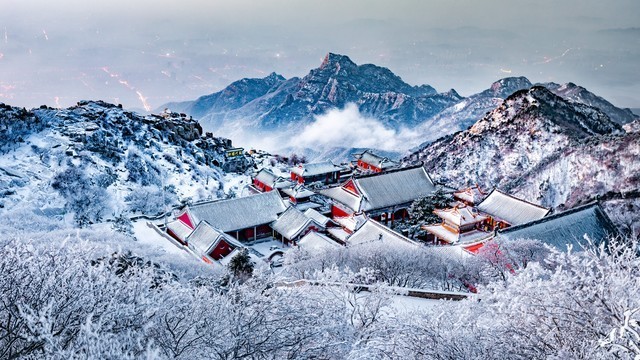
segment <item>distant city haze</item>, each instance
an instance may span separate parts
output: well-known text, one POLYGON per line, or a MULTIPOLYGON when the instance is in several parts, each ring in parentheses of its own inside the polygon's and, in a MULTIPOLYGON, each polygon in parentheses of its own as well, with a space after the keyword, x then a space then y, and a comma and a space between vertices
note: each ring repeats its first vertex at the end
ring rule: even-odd
POLYGON ((244 77, 263 77, 274 71, 286 77, 302 76, 319 65, 327 52, 345 54, 358 64, 371 63, 387 67, 411 85, 430 84, 440 92, 455 88, 463 97, 486 89, 495 80, 509 76, 526 76, 533 82, 574 82, 622 107, 640 107, 640 0, 538 0, 456 1, 444 0, 416 1, 340 0, 307 1, 295 0, 228 1, 196 0, 171 1, 131 0, 92 1, 80 0, 41 1, 3 0, 0 15, 0 102, 32 108, 41 105, 67 107, 82 99, 98 99, 121 104, 128 108, 152 110, 167 102, 188 100, 220 90, 231 82, 244 77))

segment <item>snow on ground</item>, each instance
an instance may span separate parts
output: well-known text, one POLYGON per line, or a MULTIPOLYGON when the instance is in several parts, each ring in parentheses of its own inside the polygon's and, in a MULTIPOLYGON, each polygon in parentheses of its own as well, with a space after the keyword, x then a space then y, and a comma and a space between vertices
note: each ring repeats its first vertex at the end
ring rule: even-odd
POLYGON ((181 248, 161 235, 155 230, 148 226, 147 220, 142 219, 138 221, 133 222, 133 229, 136 240, 142 245, 177 257, 185 258, 193 258, 194 256, 183 247, 181 248))
POLYGON ((236 197, 241 197, 248 196, 249 194, 246 188, 251 182, 251 177, 247 175, 241 174, 226 173, 223 177, 222 181, 224 185, 224 191, 227 195, 232 193, 236 195, 236 197))
POLYGON ((274 239, 270 237, 264 241, 248 246, 253 249, 262 255, 267 258, 275 252, 282 251, 286 251, 292 247, 290 247, 285 245, 281 242, 274 239))
POLYGON ((400 313, 406 313, 417 312, 422 310, 429 309, 433 308, 439 305, 445 304, 453 300, 445 300, 427 299, 415 297, 400 295, 394 295, 391 299, 390 307, 400 313))

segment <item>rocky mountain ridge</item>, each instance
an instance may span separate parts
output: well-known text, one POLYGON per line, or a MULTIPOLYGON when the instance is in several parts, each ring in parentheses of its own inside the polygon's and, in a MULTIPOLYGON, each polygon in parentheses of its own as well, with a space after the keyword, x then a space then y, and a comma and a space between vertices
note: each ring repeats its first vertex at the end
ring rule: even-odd
POLYGON ((207 127, 216 128, 230 121, 243 119, 248 123, 258 125, 265 130, 309 123, 315 115, 323 114, 330 109, 343 107, 348 103, 356 103, 363 114, 383 121, 388 127, 396 129, 402 126, 412 126, 435 114, 439 111, 463 98, 454 91, 439 93, 429 85, 411 86, 388 69, 371 64, 357 65, 346 56, 337 54, 329 53, 317 69, 313 69, 304 77, 285 80, 281 76, 273 74, 263 79, 244 79, 257 87, 240 89, 236 82, 220 92, 202 97, 192 102, 169 104, 174 108, 182 110, 201 119, 207 127), (210 99, 221 100, 229 95, 238 96, 232 89, 239 89, 243 99, 253 99, 247 102, 237 102, 228 107, 230 101, 216 102, 210 99), (275 84, 266 91, 264 84, 275 84), (276 77, 278 82, 268 81, 276 77))
POLYGON ((175 113, 143 116, 124 110, 118 106, 99 101, 83 101, 65 110, 43 107, 31 110, 0 104, 0 208, 9 208, 29 205, 45 213, 58 216, 73 212, 84 216, 77 221, 84 224, 138 212, 153 214, 179 203, 204 199, 213 199, 225 196, 224 180, 228 175, 225 170, 242 171, 253 164, 243 157, 234 163, 225 159, 224 152, 232 147, 231 141, 204 132, 198 122, 175 113))
MULTIPOLYGON (((615 206, 638 210, 637 190, 640 186, 640 161, 640 133, 633 131, 635 122, 622 127, 596 108, 566 100, 541 86, 535 86, 527 90, 521 90, 511 95, 498 107, 466 130, 445 137, 423 147, 406 157, 404 161, 423 161, 436 180, 456 188, 477 184, 486 190, 496 187, 551 208, 564 209, 598 199, 616 200, 627 199, 615 206)), ((639 223, 640 212, 633 211, 629 218, 635 225, 639 223)))
MULTIPOLYGON (((433 141, 443 136, 466 129, 499 105, 510 95, 517 91, 530 88, 533 84, 526 77, 509 77, 498 80, 481 92, 465 97, 458 94, 455 90, 439 93, 430 85, 410 86, 389 69, 370 64, 357 65, 346 56, 329 52, 318 68, 313 69, 304 77, 287 79, 274 73, 262 79, 242 79, 231 84, 222 91, 201 97, 193 101, 168 104, 162 107, 187 113, 201 120, 205 128, 220 131, 227 136, 242 139, 249 134, 247 143, 255 142, 266 135, 278 139, 272 142, 288 147, 287 141, 298 134, 301 128, 310 124, 319 116, 354 103, 361 115, 379 121, 384 127, 399 132, 409 129, 424 136, 418 141, 411 139, 412 144, 407 143, 407 148, 433 141)), ((573 83, 562 84, 546 83, 540 84, 566 100, 598 108, 616 122, 622 125, 639 118, 628 109, 617 108, 606 100, 573 83)), ((337 144, 334 146, 348 148, 352 144, 337 144)))

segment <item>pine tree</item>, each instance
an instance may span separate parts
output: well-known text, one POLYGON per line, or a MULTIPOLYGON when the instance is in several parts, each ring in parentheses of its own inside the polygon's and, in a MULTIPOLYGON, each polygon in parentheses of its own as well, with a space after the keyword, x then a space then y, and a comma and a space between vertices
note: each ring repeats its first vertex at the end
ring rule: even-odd
POLYGON ((415 200, 408 210, 412 224, 426 224, 438 222, 439 218, 432 212, 437 209, 447 208, 450 206, 451 198, 442 188, 438 188, 432 195, 426 196, 415 200))
POLYGON ((253 270, 254 266, 248 253, 248 249, 243 248, 229 261, 228 267, 231 272, 235 278, 241 279, 245 279, 251 277, 253 270))

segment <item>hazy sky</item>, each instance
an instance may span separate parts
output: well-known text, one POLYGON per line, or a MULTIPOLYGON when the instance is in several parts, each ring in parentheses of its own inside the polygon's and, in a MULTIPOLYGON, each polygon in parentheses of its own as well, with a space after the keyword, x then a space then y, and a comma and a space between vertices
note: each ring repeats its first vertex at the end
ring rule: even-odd
POLYGON ((464 96, 486 89, 492 82, 502 77, 524 75, 534 82, 575 82, 621 106, 640 108, 640 0, 506 0, 488 1, 466 0, 413 0, 409 1, 345 0, 304 1, 300 0, 189 0, 173 1, 151 0, 60 0, 56 1, 0 0, 0 102, 29 107, 42 104, 68 106, 82 99, 101 99, 134 108, 155 108, 168 101, 187 100, 219 90, 232 81, 245 77, 262 77, 273 71, 288 77, 305 75, 310 69, 318 66, 327 52, 347 54, 357 63, 373 63, 387 67, 411 84, 430 84, 440 91, 454 88, 464 96))

